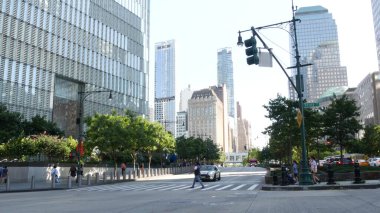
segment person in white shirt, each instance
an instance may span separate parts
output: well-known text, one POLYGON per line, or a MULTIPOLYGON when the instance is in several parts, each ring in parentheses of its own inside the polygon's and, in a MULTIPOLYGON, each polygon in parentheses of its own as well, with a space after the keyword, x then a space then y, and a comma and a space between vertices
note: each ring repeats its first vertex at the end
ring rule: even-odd
POLYGON ((55 182, 57 183, 61 182, 59 180, 60 173, 56 165, 54 165, 52 170, 51 171, 51 176, 52 178, 55 177, 55 182))
POLYGON ((310 162, 311 172, 312 173, 313 183, 316 184, 317 182, 320 183, 320 181, 316 174, 317 174, 317 164, 314 156, 311 156, 310 162))

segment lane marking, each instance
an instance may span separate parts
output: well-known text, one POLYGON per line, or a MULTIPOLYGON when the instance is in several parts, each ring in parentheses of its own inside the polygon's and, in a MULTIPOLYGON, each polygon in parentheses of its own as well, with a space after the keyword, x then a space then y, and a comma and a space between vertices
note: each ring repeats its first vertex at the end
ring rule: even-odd
POLYGON ((257 187, 258 185, 259 184, 255 184, 253 185, 247 189, 247 190, 251 191, 257 187))
POLYGON ((248 184, 242 184, 230 190, 237 190, 245 186, 246 185, 248 184))

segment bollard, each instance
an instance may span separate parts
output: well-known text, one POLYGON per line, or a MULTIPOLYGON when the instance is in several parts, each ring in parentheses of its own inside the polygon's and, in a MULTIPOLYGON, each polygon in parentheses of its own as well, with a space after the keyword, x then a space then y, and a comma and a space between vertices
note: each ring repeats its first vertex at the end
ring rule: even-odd
POLYGON ((54 190, 55 186, 55 175, 53 175, 51 179, 52 181, 51 188, 53 188, 54 190))
POLYGON ((106 172, 103 172, 103 183, 107 182, 106 181, 106 172))
POLYGON ((289 185, 287 183, 287 175, 286 168, 283 164, 281 167, 281 175, 282 179, 281 182, 281 186, 289 185))
POLYGON ((110 181, 113 182, 114 178, 114 176, 113 172, 110 172, 110 181))
POLYGON ((272 171, 273 181, 273 185, 278 185, 278 179, 277 175, 275 171, 272 171))
POLYGON ((77 177, 78 179, 78 187, 81 187, 82 185, 82 175, 79 174, 77 177))
POLYGON ((91 184, 91 175, 89 174, 87 174, 87 185, 90 186, 91 184))
POLYGON ((133 179, 136 180, 137 171, 135 170, 133 170, 133 179))
POLYGON ((365 183, 365 181, 361 179, 361 178, 359 163, 356 162, 354 165, 354 173, 355 175, 354 182, 352 183, 356 184, 360 184, 365 183))
POLYGON ((126 172, 123 172, 123 179, 125 182, 126 178, 126 172))
POLYGON ((33 190, 35 187, 35 176, 32 176, 31 179, 31 189, 33 190))
POLYGON ((132 176, 131 171, 132 170, 129 170, 128 173, 128 180, 131 180, 131 174, 132 176))
POLYGON ((67 186, 68 189, 72 188, 72 182, 71 184, 72 179, 70 178, 73 178, 69 175, 68 177, 67 186))
POLYGON ((329 163, 327 167, 327 172, 328 176, 327 185, 332 185, 336 184, 334 178, 334 171, 332 169, 331 163, 329 163))
POLYGON ((120 175, 118 171, 116 173, 116 180, 119 181, 120 181, 120 175))
POLYGON ((99 173, 95 173, 95 184, 99 184, 99 173))
POLYGON ((141 172, 139 168, 137 171, 137 177, 139 180, 141 176, 141 172))
POLYGON ((6 185, 6 191, 10 191, 10 176, 8 175, 7 177, 7 181, 5 187, 6 185))

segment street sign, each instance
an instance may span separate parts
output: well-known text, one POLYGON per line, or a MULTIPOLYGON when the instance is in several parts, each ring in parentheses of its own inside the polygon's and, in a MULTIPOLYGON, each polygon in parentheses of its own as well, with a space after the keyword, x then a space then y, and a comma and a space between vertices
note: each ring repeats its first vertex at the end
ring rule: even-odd
POLYGON ((308 108, 319 107, 320 106, 319 103, 304 103, 304 108, 308 108))
POLYGON ((302 122, 302 114, 300 110, 298 110, 297 115, 297 122, 300 129, 302 122))

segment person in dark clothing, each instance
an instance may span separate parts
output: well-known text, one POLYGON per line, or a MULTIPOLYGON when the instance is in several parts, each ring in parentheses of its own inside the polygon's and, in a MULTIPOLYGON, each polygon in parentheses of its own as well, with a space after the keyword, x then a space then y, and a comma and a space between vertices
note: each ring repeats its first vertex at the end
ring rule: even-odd
POLYGON ((197 162, 195 167, 194 168, 194 178, 193 183, 191 188, 194 188, 195 182, 199 182, 201 185, 203 190, 205 188, 201 180, 200 173, 200 166, 199 162, 197 162))
POLYGON ((77 169, 75 165, 72 165, 70 169, 70 176, 74 178, 75 178, 77 171, 77 169))

